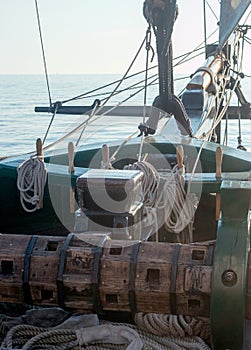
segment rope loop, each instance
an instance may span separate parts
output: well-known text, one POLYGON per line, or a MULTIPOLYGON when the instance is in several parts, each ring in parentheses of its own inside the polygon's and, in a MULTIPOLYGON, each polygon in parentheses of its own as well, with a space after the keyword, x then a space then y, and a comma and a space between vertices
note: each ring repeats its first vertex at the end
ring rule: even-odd
POLYGON ((157 336, 169 336, 177 338, 183 338, 190 336, 198 336, 202 338, 207 341, 210 339, 210 325, 208 320, 181 315, 164 314, 150 313, 144 313, 140 312, 135 315, 134 321, 136 325, 142 330, 148 333, 153 334, 157 336))
POLYGON ((42 207, 42 202, 44 193, 44 189, 47 177, 47 170, 42 156, 31 156, 30 158, 19 165, 17 169, 17 187, 20 192, 20 201, 23 208, 26 212, 34 212, 42 207))
POLYGON ((165 228, 169 231, 177 234, 182 232, 193 220, 195 212, 197 208, 198 202, 197 196, 193 193, 186 192, 184 187, 185 181, 184 182, 185 167, 183 166, 180 168, 176 165, 172 170, 170 177, 166 180, 163 186, 163 189, 160 194, 158 202, 156 206, 157 208, 165 210, 164 214, 165 228))

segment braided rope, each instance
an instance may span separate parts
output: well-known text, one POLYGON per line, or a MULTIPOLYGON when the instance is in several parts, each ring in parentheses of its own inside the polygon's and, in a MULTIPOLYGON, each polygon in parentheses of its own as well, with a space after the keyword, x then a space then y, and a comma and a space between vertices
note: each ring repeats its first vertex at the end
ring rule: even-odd
MULTIPOLYGON (((184 174, 185 171, 184 166, 179 169, 177 165, 172 169, 169 177, 164 181, 163 188, 159 189, 160 180, 160 176, 152 164, 145 161, 141 161, 125 166, 124 169, 129 170, 138 170, 142 171, 144 175, 142 185, 142 194, 145 207, 145 213, 147 218, 146 222, 147 222, 146 226, 156 225, 156 215, 152 210, 158 211, 163 217, 162 219, 166 229, 171 232, 178 234, 184 230, 193 220, 196 209, 198 204, 198 200, 195 194, 191 193, 186 193, 185 189, 184 174)), ((187 241, 188 243, 190 241, 188 236, 187 241)))
POLYGON ((126 165, 124 168, 126 170, 139 170, 143 172, 142 191, 144 200, 143 201, 146 206, 151 206, 151 207, 155 204, 157 197, 157 189, 159 185, 160 177, 157 171, 152 164, 149 163, 145 161, 140 161, 142 162, 137 162, 133 164, 126 165))
POLYGON ((136 325, 145 332, 149 332, 155 335, 162 336, 184 337, 191 336, 198 336, 203 339, 208 341, 210 338, 210 326, 208 321, 203 319, 199 319, 188 316, 178 315, 173 315, 150 313, 137 313, 134 320, 136 325))
POLYGON ((164 209, 164 215, 165 227, 170 231, 174 233, 178 233, 182 232, 193 219, 198 204, 198 200, 195 194, 191 193, 186 193, 184 186, 184 167, 178 169, 177 165, 173 168, 169 177, 165 180, 163 188, 160 194, 157 202, 155 206, 158 209, 164 209))
MULTIPOLYGON (((83 349, 88 350, 122 350, 131 349, 135 350, 139 349, 146 350, 186 350, 190 349, 197 350, 211 350, 202 339, 196 336, 185 337, 168 335, 166 334, 162 336, 156 334, 152 334, 147 331, 130 324, 112 323, 106 321, 102 321, 101 326, 93 327, 92 334, 97 335, 96 339, 88 338, 92 339, 91 343, 84 341, 86 334, 88 335, 88 328, 78 330, 66 329, 48 329, 26 325, 22 325, 14 326, 8 333, 4 341, 0 347, 1 350, 11 350, 15 349, 30 350, 36 349, 65 350, 79 350, 83 349), (102 341, 99 332, 99 328, 107 324, 110 332, 105 331, 104 343, 102 341), (127 341, 123 344, 123 339, 135 339, 135 344, 137 344, 136 348, 128 346, 127 341), (115 336, 112 343, 108 343, 110 335, 115 336), (80 342, 80 333, 84 332, 82 340, 80 342), (120 335, 122 340, 118 340, 116 335, 120 335), (140 348, 140 340, 143 342, 140 348)), ((160 322, 158 319, 156 322, 160 322)))
POLYGON ((20 201, 23 208, 26 212, 34 212, 40 208, 40 203, 43 199, 44 189, 47 177, 47 170, 44 162, 42 157, 34 156, 20 164, 17 170, 18 175, 17 178, 17 186, 20 192, 20 201))

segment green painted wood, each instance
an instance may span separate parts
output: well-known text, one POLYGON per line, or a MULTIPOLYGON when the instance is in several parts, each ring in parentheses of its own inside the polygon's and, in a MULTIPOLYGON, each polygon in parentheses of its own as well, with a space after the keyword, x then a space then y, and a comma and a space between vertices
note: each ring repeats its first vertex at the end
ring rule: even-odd
MULTIPOLYGON (((50 199, 50 194, 47 186, 45 190, 44 205, 43 209, 31 215, 27 215, 22 209, 19 202, 19 195, 16 185, 16 169, 19 164, 29 157, 26 154, 19 157, 11 158, 0 161, 0 205, 1 215, 4 219, 0 224, 0 230, 8 228, 12 226, 12 230, 20 231, 22 226, 22 232, 25 232, 25 228, 32 227, 32 232, 36 232, 38 225, 42 230, 44 227, 55 226, 60 224, 50 199)), ((196 174, 193 180, 192 191, 199 193, 218 193, 221 185, 221 180, 215 178, 215 152, 218 145, 207 142, 201 154, 201 165, 197 170, 203 174, 196 174)), ((172 142, 165 137, 157 136, 146 138, 143 149, 143 153, 168 154, 174 154, 178 145, 183 144, 185 156, 189 158, 190 163, 192 165, 203 141, 188 138, 188 139, 177 138, 172 142)), ((245 180, 251 168, 251 160, 250 153, 232 149, 228 147, 223 147, 223 171, 227 171, 226 180, 231 175, 232 179, 245 180), (246 171, 245 175, 238 173, 246 171), (234 175, 228 173, 233 171, 234 175)), ((51 153, 45 154, 45 161, 49 169, 49 177, 54 184, 58 183, 60 198, 64 198, 62 192, 64 188, 66 192, 69 184, 68 163, 67 153, 60 151, 51 153)), ((96 144, 94 145, 88 145, 83 149, 77 151, 74 158, 75 174, 71 176, 70 182, 73 187, 76 187, 76 178, 87 170, 90 165, 94 168, 99 168, 102 157, 101 145, 96 144)), ((139 148, 140 138, 131 141, 119 151, 116 157, 115 165, 119 170, 125 165, 137 160, 137 156, 139 148)), ((110 145, 110 156, 117 150, 118 144, 110 145)), ((186 177, 186 183, 189 179, 189 173, 186 177)))
POLYGON ((223 181, 221 188, 221 219, 219 220, 215 251, 214 254, 214 262, 212 280, 211 305, 211 326, 213 346, 213 350, 244 350, 245 317, 246 309, 246 289, 247 267, 249 244, 249 224, 248 213, 251 196, 251 181, 223 181))

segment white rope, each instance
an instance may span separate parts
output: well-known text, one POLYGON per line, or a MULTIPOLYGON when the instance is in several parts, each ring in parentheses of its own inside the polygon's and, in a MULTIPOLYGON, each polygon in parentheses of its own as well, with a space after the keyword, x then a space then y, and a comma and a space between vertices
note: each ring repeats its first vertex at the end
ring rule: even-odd
POLYGON ((159 185, 160 179, 160 177, 157 171, 152 164, 149 163, 145 161, 140 161, 142 162, 137 162, 133 164, 126 165, 124 168, 126 170, 138 170, 143 172, 142 188, 142 192, 143 200, 145 206, 153 207, 156 201, 157 197, 157 190, 159 185))
POLYGON ((136 313, 134 320, 136 325, 143 331, 148 332, 157 336, 172 336, 176 338, 184 338, 190 336, 197 336, 207 341, 210 339, 210 325, 208 319, 201 319, 188 316, 179 315, 148 313, 136 313))
MULTIPOLYGON (((127 326, 135 330, 139 335, 144 345, 143 350, 168 350, 166 349, 173 350, 210 350, 210 348, 204 341, 204 340, 197 336, 175 336, 166 334, 164 335, 158 335, 151 333, 149 329, 144 330, 140 327, 127 324, 127 326)), ((122 324, 116 323, 112 323, 111 325, 118 326, 122 324)), ((112 345, 109 349, 116 349, 112 345)), ((101 350, 102 349, 97 347, 97 350, 101 350)), ((194 319, 191 321, 194 322, 194 319)))
POLYGON ((17 169, 17 186, 20 192, 20 201, 23 208, 26 212, 33 212, 40 209, 40 204, 43 199, 45 185, 47 177, 47 170, 44 162, 42 157, 32 156, 31 158, 23 162, 17 169))
POLYGON ((179 169, 176 165, 172 170, 169 177, 164 182, 163 188, 159 186, 160 182, 160 176, 154 166, 147 162, 143 161, 125 166, 124 169, 134 170, 138 170, 142 171, 144 175, 142 185, 142 195, 144 204, 146 208, 147 222, 148 227, 151 225, 149 221, 154 220, 151 224, 156 226, 156 215, 149 209, 154 209, 158 214, 162 213, 166 229, 171 232, 176 233, 182 232, 192 221, 198 204, 198 200, 195 194, 186 192, 184 188, 184 174, 185 170, 184 166, 179 169))
POLYGON ((164 210, 164 214, 165 228, 174 233, 178 233, 182 232, 187 225, 192 222, 198 204, 198 200, 195 194, 191 193, 186 193, 184 186, 184 166, 181 168, 179 170, 177 164, 172 170, 171 174, 166 180, 160 194, 157 202, 155 208, 164 210))

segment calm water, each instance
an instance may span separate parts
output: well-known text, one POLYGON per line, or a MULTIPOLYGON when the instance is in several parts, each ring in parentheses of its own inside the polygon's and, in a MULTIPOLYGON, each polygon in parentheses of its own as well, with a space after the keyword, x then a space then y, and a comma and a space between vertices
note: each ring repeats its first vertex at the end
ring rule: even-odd
MULTIPOLYGON (((0 78, 0 156, 15 154, 32 151, 34 148, 35 141, 39 136, 43 139, 52 115, 46 113, 42 114, 34 112, 34 106, 48 106, 48 94, 46 86, 45 77, 41 75, 2 75, 0 78)), ((64 100, 75 96, 121 77, 117 75, 54 75, 50 77, 50 86, 52 101, 64 100)), ((112 124, 104 134, 104 122, 95 125, 95 130, 91 129, 90 135, 85 141, 95 141, 95 139, 105 140, 109 139, 111 140, 121 138, 121 131, 127 129, 131 131, 137 131, 138 121, 126 120, 117 120, 116 125, 112 124)), ((51 131, 47 139, 47 143, 54 141, 60 136, 78 124, 81 119, 79 116, 57 115, 52 125, 51 131)), ((247 119, 242 127, 242 133, 243 145, 251 151, 251 121, 247 119)), ((229 128, 230 133, 233 137, 233 141, 229 139, 229 144, 235 147, 237 146, 238 126, 238 121, 233 121, 229 128)), ((133 98, 128 104, 143 104, 143 94, 141 93, 133 98)), ((157 94, 157 85, 152 92, 148 92, 148 103, 151 104, 153 99, 157 94)), ((92 97, 77 103, 85 105, 91 105, 96 97, 92 97)), ((251 102, 251 87, 249 90, 247 85, 243 85, 247 99, 251 102)), ((126 98, 135 91, 134 90, 124 93, 123 98, 126 98)), ((117 103, 120 100, 116 97, 109 104, 117 103)), ((178 88, 184 85, 184 81, 179 81, 178 88)), ((112 87, 108 87, 106 91, 112 91, 112 87)))

